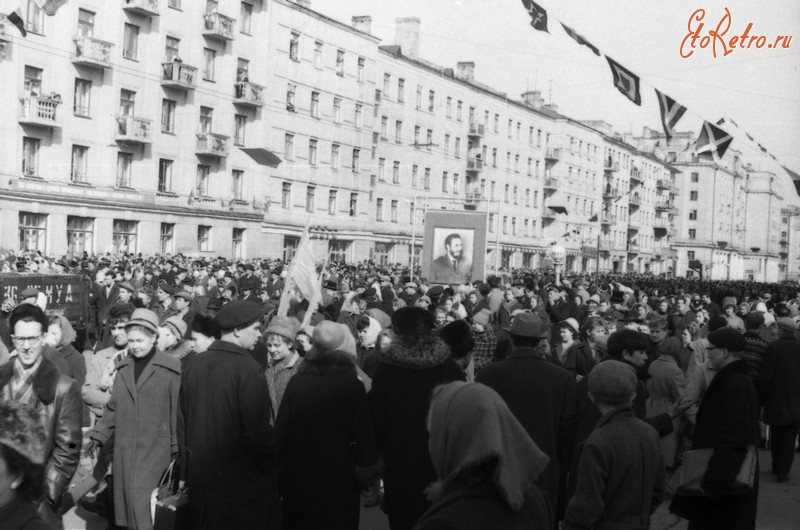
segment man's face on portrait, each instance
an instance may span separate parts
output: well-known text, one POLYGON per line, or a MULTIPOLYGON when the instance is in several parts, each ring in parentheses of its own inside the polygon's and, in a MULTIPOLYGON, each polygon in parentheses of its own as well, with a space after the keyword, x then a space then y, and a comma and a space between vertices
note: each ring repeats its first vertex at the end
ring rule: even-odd
POLYGON ((450 244, 446 246, 447 251, 451 258, 456 259, 462 258, 463 250, 462 240, 459 238, 453 238, 450 242, 450 244))

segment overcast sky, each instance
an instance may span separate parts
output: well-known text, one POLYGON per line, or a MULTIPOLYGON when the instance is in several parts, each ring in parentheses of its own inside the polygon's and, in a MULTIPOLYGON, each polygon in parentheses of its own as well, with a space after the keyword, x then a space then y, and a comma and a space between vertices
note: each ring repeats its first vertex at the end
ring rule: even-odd
POLYGON ((661 129, 658 104, 652 88, 658 88, 689 109, 676 129, 698 132, 703 119, 713 123, 724 116, 734 119, 740 129, 728 125, 727 131, 736 137, 731 147, 745 152, 758 148, 745 137, 746 131, 789 168, 800 173, 800 1, 796 0, 542 0, 538 3, 549 12, 549 34, 530 28, 530 19, 519 0, 312 0, 312 8, 346 23, 354 15, 372 15, 372 33, 384 40, 383 44, 394 44, 394 22, 397 17, 414 16, 421 18, 420 57, 451 68, 459 61, 475 61, 476 79, 518 98, 527 88, 541 90, 545 98, 559 105, 559 111, 575 119, 601 119, 612 123, 616 131, 640 133, 643 125, 661 129), (697 49, 691 58, 680 58, 680 48, 692 15, 698 7, 706 10, 702 35, 719 24, 727 6, 731 14, 730 27, 725 39, 741 34, 751 22, 750 35, 765 35, 771 43, 777 35, 793 35, 790 49, 736 49, 727 56, 712 57, 711 48, 697 49), (637 107, 614 89, 608 63, 568 37, 558 21, 567 24, 606 54, 642 78, 642 106, 637 107))

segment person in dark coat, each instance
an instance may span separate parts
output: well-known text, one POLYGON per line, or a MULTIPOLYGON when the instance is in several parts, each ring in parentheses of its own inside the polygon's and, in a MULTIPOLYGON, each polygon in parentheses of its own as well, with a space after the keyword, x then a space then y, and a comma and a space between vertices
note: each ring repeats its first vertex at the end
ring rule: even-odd
POLYGON ((454 382, 435 388, 429 414, 430 446, 431 458, 439 479, 430 487, 429 496, 434 504, 422 515, 414 530, 436 530, 444 528, 457 528, 461 530, 509 530, 527 528, 548 528, 552 526, 552 514, 547 500, 535 482, 548 463, 549 458, 536 445, 499 395, 490 388, 478 383, 454 382))
POLYGON ((207 351, 193 356, 187 361, 182 375, 178 426, 181 451, 181 478, 185 479, 190 491, 190 505, 191 528, 251 530, 280 527, 277 475, 277 452, 273 428, 270 424, 271 403, 267 382, 259 365, 249 353, 260 337, 260 307, 254 302, 233 301, 222 308, 215 318, 221 330, 221 339, 212 343, 207 351))
POLYGON ((465 378, 464 374, 449 354, 449 348, 434 333, 434 322, 431 313, 419 307, 403 307, 393 313, 392 322, 396 337, 390 346, 379 354, 380 363, 376 369, 368 397, 379 449, 385 462, 384 481, 385 492, 383 508, 388 515, 391 530, 410 530, 429 505, 423 490, 437 478, 428 452, 426 419, 431 392, 438 384, 465 378))
POLYGON ((284 530, 299 529, 305 530, 324 529, 357 530, 359 526, 360 502, 360 490, 374 483, 378 477, 378 453, 364 386, 358 379, 354 358, 348 353, 341 351, 321 351, 313 347, 299 366, 297 373, 289 380, 280 405, 275 426, 281 464, 280 481, 283 526, 284 530))
POLYGON ((538 447, 550 457, 550 462, 537 481, 550 506, 551 512, 557 516, 559 507, 563 502, 560 494, 565 473, 568 468, 574 438, 576 417, 576 386, 573 376, 566 370, 547 360, 547 325, 538 316, 528 313, 516 315, 510 331, 513 348, 511 354, 504 360, 484 368, 476 377, 476 381, 485 384, 498 392, 538 447))
POLYGON ((764 408, 764 422, 770 426, 772 466, 772 470, 779 482, 788 481, 795 454, 795 444, 800 428, 800 342, 797 337, 797 324, 792 317, 778 317, 777 324, 782 333, 780 339, 769 344, 765 352, 759 376, 759 392, 761 404, 764 408))
POLYGON ((748 373, 747 363, 741 359, 746 342, 741 334, 730 328, 723 328, 709 334, 707 350, 710 365, 718 372, 709 385, 699 406, 692 443, 692 449, 714 449, 701 485, 706 496, 698 497, 682 495, 679 489, 669 508, 671 512, 689 520, 689 529, 750 530, 755 529, 758 495, 758 470, 755 475, 754 487, 749 494, 731 494, 730 490, 746 456, 749 446, 758 444, 759 438, 758 418, 759 406, 756 389, 748 373))

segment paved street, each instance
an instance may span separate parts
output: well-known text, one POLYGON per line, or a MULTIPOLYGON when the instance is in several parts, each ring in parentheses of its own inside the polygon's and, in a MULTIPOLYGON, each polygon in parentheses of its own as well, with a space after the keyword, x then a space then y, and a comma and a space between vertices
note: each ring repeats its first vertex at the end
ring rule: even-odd
MULTIPOLYGON (((757 530, 793 530, 800 527, 800 472, 795 464, 792 478, 789 482, 781 484, 775 482, 770 472, 770 457, 768 451, 763 450, 759 451, 761 475, 757 530)), ((65 530, 105 530, 106 524, 95 515, 78 508, 70 511, 65 518, 65 530)), ((656 512, 652 521, 652 530, 685 530, 688 526, 686 522, 669 513, 667 501, 656 512)), ((362 509, 360 530, 389 530, 388 521, 379 508, 362 509)))

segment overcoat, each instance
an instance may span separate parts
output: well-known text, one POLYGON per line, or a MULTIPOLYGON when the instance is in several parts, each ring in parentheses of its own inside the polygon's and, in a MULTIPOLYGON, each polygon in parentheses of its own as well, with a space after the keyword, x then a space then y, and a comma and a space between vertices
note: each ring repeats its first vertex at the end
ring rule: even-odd
POLYGON ((134 374, 134 359, 128 356, 118 363, 112 392, 102 417, 89 437, 105 444, 114 433, 113 461, 112 466, 114 506, 117 526, 142 530, 152 528, 150 509, 150 495, 173 456, 178 454, 177 425, 177 412, 180 381, 180 361, 158 350, 136 381, 134 374))
POLYGON ((550 457, 550 461, 537 482, 550 504, 550 512, 555 514, 558 503, 560 476, 567 467, 574 440, 577 414, 576 407, 576 386, 572 373, 550 362, 533 348, 516 348, 506 359, 488 366, 476 375, 476 381, 493 388, 504 400, 512 412, 539 448, 550 457))
POLYGON ((184 366, 180 388, 179 439, 181 447, 181 473, 186 479, 190 494, 191 529, 235 529, 242 530, 279 527, 279 515, 277 473, 277 449, 270 419, 271 403, 266 379, 259 365, 247 351, 230 342, 217 340, 204 352, 191 356, 184 366))
POLYGON ((324 351, 305 358, 295 375, 289 380, 280 405, 275 427, 281 465, 280 486, 284 529, 358 529, 360 508, 359 503, 362 483, 358 480, 378 459, 377 448, 363 384, 358 380, 354 361, 346 352, 324 351), (309 502, 313 503, 313 509, 309 509, 309 502))
POLYGON ((764 411, 764 422, 771 426, 800 426, 800 342, 793 336, 784 335, 782 338, 769 344, 765 351, 759 377, 759 393, 764 411))
POLYGON ((756 445, 759 440, 758 416, 759 410, 755 386, 748 375, 748 367, 746 361, 738 360, 720 369, 709 385, 699 407, 692 445, 693 449, 714 448, 701 486, 706 493, 707 497, 687 497, 677 494, 670 505, 670 511, 699 524, 704 529, 734 530, 755 528, 758 492, 758 471, 756 475, 753 491, 745 495, 729 495, 729 489, 740 469, 749 445, 756 445))

